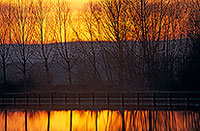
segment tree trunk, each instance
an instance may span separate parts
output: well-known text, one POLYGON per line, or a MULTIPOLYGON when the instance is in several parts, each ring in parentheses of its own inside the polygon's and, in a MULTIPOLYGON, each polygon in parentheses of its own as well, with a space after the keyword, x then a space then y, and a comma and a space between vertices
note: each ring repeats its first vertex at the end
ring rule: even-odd
POLYGON ((72 74, 71 68, 70 61, 67 62, 68 68, 68 79, 70 86, 72 83, 72 77, 71 72, 72 74))
POLYGON ((45 69, 46 73, 47 83, 50 84, 51 83, 49 71, 48 62, 47 58, 43 58, 45 59, 45 69))
POLYGON ((7 81, 6 74, 6 65, 5 58, 3 58, 3 64, 2 62, 3 66, 3 83, 4 85, 7 81))

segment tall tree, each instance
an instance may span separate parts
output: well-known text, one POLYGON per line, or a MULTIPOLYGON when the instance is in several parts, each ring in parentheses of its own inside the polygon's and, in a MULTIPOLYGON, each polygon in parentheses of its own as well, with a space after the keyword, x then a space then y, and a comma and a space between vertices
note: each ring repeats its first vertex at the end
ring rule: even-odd
POLYGON ((187 29, 189 38, 189 50, 185 56, 187 57, 182 58, 180 64, 181 65, 178 71, 178 86, 183 90, 199 90, 199 85, 200 85, 199 81, 200 71, 200 1, 198 0, 188 0, 187 2, 186 0, 187 11, 189 12, 188 15, 187 19, 188 19, 187 23, 188 27, 187 29))
MULTIPOLYGON (((169 0, 169 1, 160 0, 160 1, 135 0, 134 0, 130 0, 130 6, 129 10, 130 14, 130 20, 132 27, 131 29, 132 39, 139 42, 139 44, 137 44, 139 51, 137 55, 142 66, 138 66, 140 71, 143 75, 143 80, 147 88, 152 89, 156 87, 155 83, 159 83, 159 78, 160 80, 159 74, 158 69, 162 70, 163 68, 164 70, 163 65, 167 64, 164 69, 170 69, 167 67, 173 65, 174 59, 176 57, 172 58, 166 58, 168 57, 170 53, 173 53, 172 56, 176 54, 176 52, 171 52, 169 53, 168 49, 169 43, 172 38, 165 38, 170 36, 168 35, 170 34, 165 34, 173 31, 170 30, 177 28, 178 26, 177 21, 174 20, 178 20, 177 19, 179 8, 177 8, 177 12, 174 12, 173 8, 174 10, 176 4, 169 0), (162 56, 163 52, 168 55, 164 56, 162 56), (170 26, 174 25, 174 27, 173 28, 170 26), (165 61, 165 63, 161 62, 165 61), (171 18, 174 17, 176 18, 171 18)), ((166 71, 165 74, 172 72, 171 68, 170 70, 166 71)))
POLYGON ((27 82, 27 71, 29 70, 32 63, 33 49, 30 45, 33 41, 34 35, 33 37, 34 31, 34 27, 35 21, 33 15, 33 3, 27 0, 18 0, 17 3, 12 6, 16 7, 13 9, 14 23, 12 30, 13 34, 13 41, 15 44, 14 46, 13 44, 14 54, 12 55, 12 59, 17 68, 22 72, 23 76, 24 86, 24 90, 26 90, 27 82))
POLYGON ((103 0, 105 1, 100 1, 100 2, 102 6, 105 17, 102 18, 102 22, 106 36, 106 40, 111 40, 114 44, 115 48, 114 46, 113 52, 111 49, 110 52, 112 56, 114 56, 115 61, 116 63, 115 67, 117 67, 118 77, 118 83, 120 87, 123 87, 124 85, 124 58, 125 60, 124 51, 124 45, 126 44, 128 37, 128 33, 130 26, 128 19, 128 13, 127 15, 128 8, 128 4, 126 0, 103 0))
POLYGON ((9 61, 10 48, 11 46, 12 41, 11 36, 12 20, 13 19, 12 12, 12 7, 10 1, 8 5, 6 3, 0 2, 0 31, 1 29, 0 38, 0 67, 2 68, 3 76, 3 83, 5 84, 7 80, 7 69, 9 61))
POLYGON ((57 3, 57 8, 56 10, 57 18, 56 18, 59 24, 59 28, 57 44, 58 48, 57 47, 60 56, 61 56, 62 61, 62 65, 67 72, 68 74, 68 81, 70 85, 71 85, 73 81, 72 77, 72 73, 73 63, 76 58, 76 55, 74 55, 74 49, 72 44, 70 43, 69 42, 70 28, 70 22, 71 12, 69 6, 69 2, 65 1, 62 1, 58 0, 57 3))
POLYGON ((39 44, 37 50, 37 56, 42 62, 42 69, 43 67, 46 73, 46 79, 48 83, 51 82, 50 79, 50 68, 54 65, 56 58, 56 54, 55 47, 53 44, 49 44, 52 40, 53 42, 53 32, 52 28, 57 25, 52 25, 54 24, 52 19, 53 19, 52 11, 48 4, 42 1, 43 0, 38 0, 36 3, 35 9, 34 10, 34 14, 36 21, 36 28, 35 32, 37 41, 39 44))
POLYGON ((99 16, 99 4, 91 1, 85 7, 82 12, 83 14, 82 13, 83 26, 85 27, 83 31, 83 34, 87 42, 85 43, 87 44, 81 44, 81 49, 83 52, 88 61, 88 66, 87 66, 90 73, 89 73, 93 80, 93 81, 97 82, 101 82, 101 76, 98 68, 98 64, 99 52, 98 53, 99 48, 99 44, 98 40, 99 40, 101 36, 99 35, 100 31, 99 26, 100 26, 99 16))

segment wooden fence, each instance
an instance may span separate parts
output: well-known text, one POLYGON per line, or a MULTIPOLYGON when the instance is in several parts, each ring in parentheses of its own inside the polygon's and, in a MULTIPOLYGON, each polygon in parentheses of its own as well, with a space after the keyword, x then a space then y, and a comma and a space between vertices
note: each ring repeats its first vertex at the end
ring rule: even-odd
POLYGON ((94 110, 106 109, 115 110, 125 110, 123 109, 132 110, 137 110, 135 109, 142 110, 200 110, 200 92, 134 92, 112 93, 96 93, 92 92, 88 93, 67 93, 56 92, 52 93, 14 93, 0 94, 0 109, 41 109, 50 110, 55 109, 62 110, 60 109, 69 110, 73 109, 94 110))

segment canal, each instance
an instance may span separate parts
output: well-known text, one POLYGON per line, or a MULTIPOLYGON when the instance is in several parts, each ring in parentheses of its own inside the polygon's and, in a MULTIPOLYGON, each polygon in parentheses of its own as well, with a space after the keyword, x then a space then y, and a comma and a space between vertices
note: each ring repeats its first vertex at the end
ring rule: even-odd
POLYGON ((135 110, 131 111, 127 110, 122 111, 112 110, 102 110, 98 111, 84 110, 53 110, 49 111, 39 110, 36 111, 30 110, 19 111, 15 110, 5 110, 0 112, 0 130, 3 131, 5 130, 10 131, 27 131, 25 130, 32 131, 119 131, 123 130, 128 131, 146 131, 153 130, 157 131, 162 130, 191 131, 195 130, 195 131, 200 129, 200 113, 193 111, 161 111, 135 110))

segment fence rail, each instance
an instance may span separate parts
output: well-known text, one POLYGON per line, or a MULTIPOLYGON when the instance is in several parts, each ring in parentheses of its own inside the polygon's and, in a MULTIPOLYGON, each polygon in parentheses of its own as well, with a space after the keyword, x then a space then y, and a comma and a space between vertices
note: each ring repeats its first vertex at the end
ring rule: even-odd
POLYGON ((126 109, 131 110, 141 109, 146 110, 200 110, 200 93, 198 92, 150 92, 116 93, 93 93, 95 92, 89 93, 68 93, 70 92, 60 93, 56 92, 54 93, 29 93, 7 94, 0 94, 0 109, 44 109, 48 110, 57 109, 82 109, 86 110, 88 109, 92 110, 92 109, 96 110, 101 109, 122 110, 126 109))

